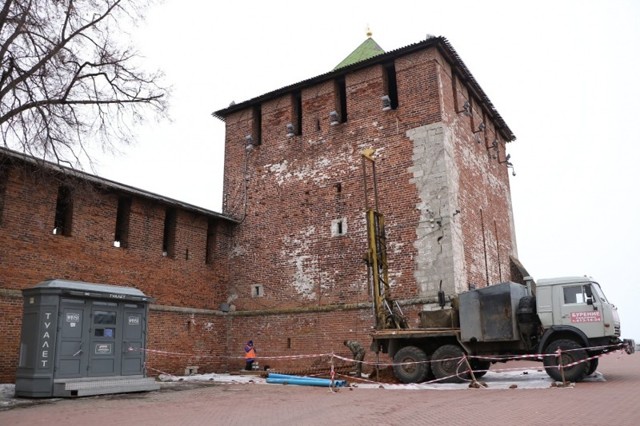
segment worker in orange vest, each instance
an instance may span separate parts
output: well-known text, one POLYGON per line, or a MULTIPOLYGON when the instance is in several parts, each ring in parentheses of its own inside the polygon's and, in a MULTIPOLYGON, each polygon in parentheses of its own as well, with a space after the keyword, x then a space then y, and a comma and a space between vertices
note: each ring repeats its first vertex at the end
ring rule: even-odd
POLYGON ((252 370, 252 365, 255 360, 256 356, 256 351, 252 340, 249 340, 245 346, 245 360, 246 364, 245 366, 245 370, 250 371, 252 370))

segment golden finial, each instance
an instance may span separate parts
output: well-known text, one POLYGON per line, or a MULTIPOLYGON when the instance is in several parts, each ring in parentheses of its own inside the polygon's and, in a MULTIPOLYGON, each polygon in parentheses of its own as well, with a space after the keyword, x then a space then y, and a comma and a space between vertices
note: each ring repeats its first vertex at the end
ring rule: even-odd
POLYGON ((369 26, 367 26, 367 33, 366 33, 368 38, 371 38, 372 36, 372 32, 369 26))

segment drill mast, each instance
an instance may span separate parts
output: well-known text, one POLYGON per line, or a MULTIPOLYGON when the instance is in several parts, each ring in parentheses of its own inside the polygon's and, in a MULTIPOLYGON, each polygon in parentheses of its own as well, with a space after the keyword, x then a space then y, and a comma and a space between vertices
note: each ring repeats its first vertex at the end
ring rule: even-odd
POLYGON ((407 328, 407 324, 399 304, 391 299, 389 280, 389 271, 387 259, 387 245, 384 216, 379 210, 376 168, 373 149, 366 149, 362 153, 363 184, 364 182, 366 218, 368 243, 367 261, 368 269, 368 280, 372 289, 374 309, 376 320, 376 329, 407 328), (366 173, 369 168, 370 176, 366 173), (371 186, 368 184, 371 179, 371 186))

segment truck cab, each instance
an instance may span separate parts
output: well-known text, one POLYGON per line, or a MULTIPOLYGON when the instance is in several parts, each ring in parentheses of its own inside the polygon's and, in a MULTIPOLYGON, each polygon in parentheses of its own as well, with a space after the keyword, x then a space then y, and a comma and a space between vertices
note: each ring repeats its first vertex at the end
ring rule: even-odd
POLYGON ((544 330, 573 330, 590 344, 609 344, 620 336, 620 322, 616 307, 608 301, 598 283, 587 277, 564 277, 560 278, 542 279, 537 281, 535 290, 538 316, 544 330))

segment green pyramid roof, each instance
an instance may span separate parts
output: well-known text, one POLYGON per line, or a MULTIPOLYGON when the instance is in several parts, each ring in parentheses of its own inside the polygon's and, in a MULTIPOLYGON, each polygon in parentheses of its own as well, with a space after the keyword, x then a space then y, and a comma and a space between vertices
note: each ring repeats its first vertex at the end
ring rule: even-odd
POLYGON ((381 54, 384 54, 385 52, 370 36, 366 40, 351 53, 334 68, 334 70, 368 59, 381 54))

